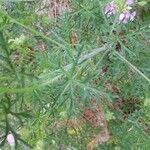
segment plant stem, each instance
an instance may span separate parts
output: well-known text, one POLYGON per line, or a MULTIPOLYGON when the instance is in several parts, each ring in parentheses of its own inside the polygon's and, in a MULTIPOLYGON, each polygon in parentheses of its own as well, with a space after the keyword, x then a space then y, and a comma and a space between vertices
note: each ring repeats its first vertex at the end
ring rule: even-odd
POLYGON ((120 57, 121 60, 128 64, 129 68, 130 67, 140 75, 146 80, 149 82, 147 83, 150 83, 150 79, 145 75, 136 67, 132 64, 130 62, 117 52, 115 50, 115 54, 120 57))

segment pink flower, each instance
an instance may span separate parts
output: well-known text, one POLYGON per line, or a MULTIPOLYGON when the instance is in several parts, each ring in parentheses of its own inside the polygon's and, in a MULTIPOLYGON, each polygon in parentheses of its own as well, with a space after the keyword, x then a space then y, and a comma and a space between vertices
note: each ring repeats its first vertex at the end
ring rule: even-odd
POLYGON ((128 23, 128 22, 130 19, 130 12, 128 11, 120 14, 119 19, 120 23, 124 23, 124 24, 128 23))
POLYGON ((15 144, 15 139, 13 135, 14 134, 9 133, 11 134, 8 134, 6 140, 7 138, 7 142, 9 143, 9 145, 13 147, 15 144))
POLYGON ((106 15, 108 16, 106 17, 109 17, 114 14, 116 13, 117 7, 117 6, 114 2, 113 0, 111 3, 110 1, 110 3, 106 5, 105 10, 104 10, 106 15))
POLYGON ((129 22, 129 21, 133 21, 134 20, 136 15, 136 11, 132 12, 128 11, 125 12, 120 14, 119 19, 120 23, 124 23, 125 24, 129 22))
POLYGON ((126 0, 126 4, 129 5, 130 5, 134 4, 135 0, 126 0))

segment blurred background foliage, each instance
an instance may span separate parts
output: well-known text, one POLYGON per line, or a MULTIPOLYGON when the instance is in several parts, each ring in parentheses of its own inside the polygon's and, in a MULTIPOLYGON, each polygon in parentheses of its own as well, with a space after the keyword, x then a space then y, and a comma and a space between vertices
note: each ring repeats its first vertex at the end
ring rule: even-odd
POLYGON ((104 15, 104 7, 110 1, 104 0, 67 0, 63 1, 47 0, 33 0, 29 1, 9 0, 1 0, 0 3, 0 148, 5 149, 11 149, 6 140, 7 133, 12 133, 16 140, 16 144, 15 149, 26 150, 30 149, 41 150, 47 149, 74 150, 86 150, 88 145, 103 129, 102 127, 95 127, 94 122, 85 115, 85 109, 89 109, 93 120, 95 111, 90 111, 94 109, 93 100, 99 108, 103 108, 99 115, 105 114, 105 118, 110 137, 106 142, 94 142, 93 149, 120 150, 132 150, 136 149, 143 150, 148 150, 150 146, 149 140, 150 130, 150 97, 149 93, 150 87, 150 58, 150 53, 149 49, 150 45, 150 2, 146 0, 141 0, 136 3, 135 8, 138 13, 135 21, 127 24, 114 24, 115 16, 108 18, 104 15), (74 123, 66 124, 71 120, 75 120, 74 123))

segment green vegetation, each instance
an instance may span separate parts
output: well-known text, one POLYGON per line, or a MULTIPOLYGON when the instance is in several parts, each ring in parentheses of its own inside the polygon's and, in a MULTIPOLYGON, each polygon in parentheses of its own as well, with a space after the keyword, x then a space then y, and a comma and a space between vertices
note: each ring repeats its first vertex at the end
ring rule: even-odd
MULTIPOLYGON (((120 11, 109 17, 104 10, 105 6, 111 1, 105 0, 54 0, 48 1, 44 0, 33 0, 29 1, 21 0, 0 0, 0 148, 4 150, 12 149, 21 150, 87 150, 149 150, 150 144, 150 66, 150 1, 144 0, 139 0, 135 2, 132 8, 136 13, 134 20, 127 23, 118 22, 119 14, 124 9, 118 8, 120 11), (9 134, 13 135, 16 144, 11 144, 8 139, 9 134)), ((116 4, 122 4, 122 0, 116 0, 116 4)))

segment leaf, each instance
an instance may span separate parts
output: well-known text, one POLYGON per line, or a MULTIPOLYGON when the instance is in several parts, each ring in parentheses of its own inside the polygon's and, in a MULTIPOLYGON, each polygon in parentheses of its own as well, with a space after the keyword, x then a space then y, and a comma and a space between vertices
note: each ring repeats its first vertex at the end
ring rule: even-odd
POLYGON ((25 112, 15 113, 11 112, 11 114, 19 117, 20 116, 27 118, 32 118, 34 116, 29 113, 25 112))
POLYGON ((112 111, 111 113, 108 109, 107 112, 105 114, 106 120, 109 121, 115 119, 115 117, 112 111))
POLYGON ((150 98, 146 98, 144 101, 144 106, 149 107, 150 107, 150 98))
POLYGON ((143 6, 147 5, 148 2, 145 0, 146 1, 141 1, 137 3, 141 6, 143 6))

